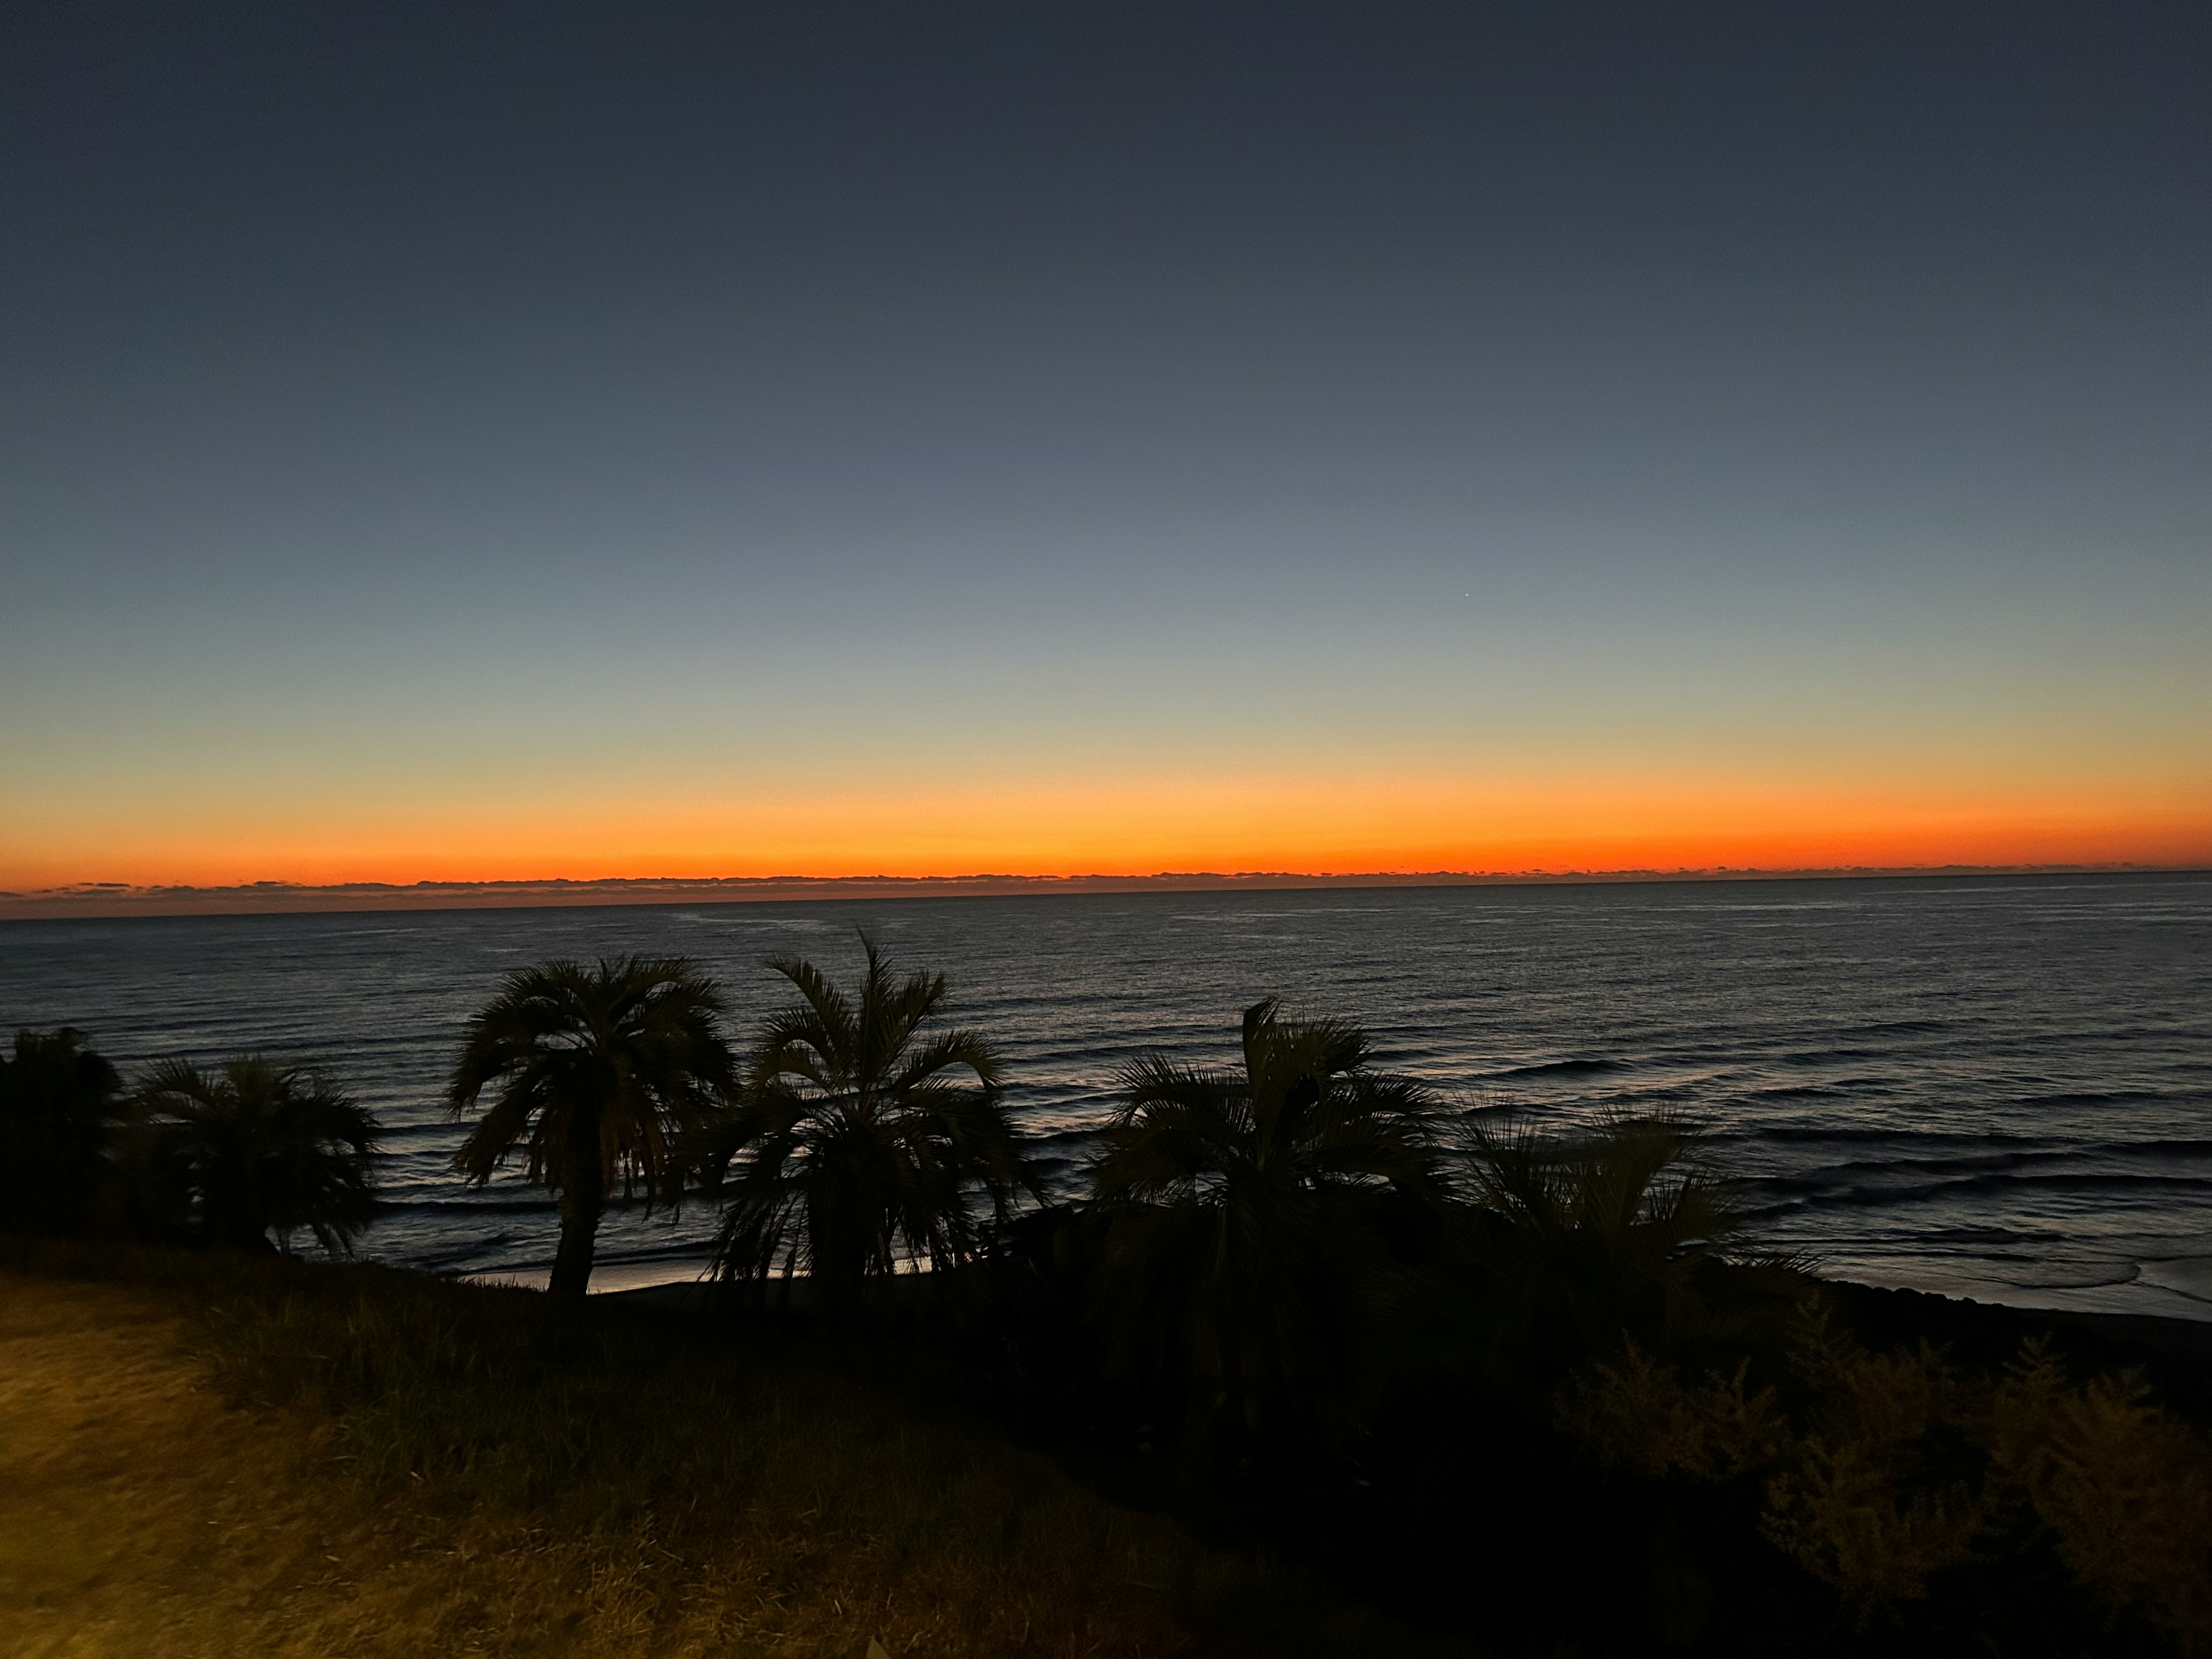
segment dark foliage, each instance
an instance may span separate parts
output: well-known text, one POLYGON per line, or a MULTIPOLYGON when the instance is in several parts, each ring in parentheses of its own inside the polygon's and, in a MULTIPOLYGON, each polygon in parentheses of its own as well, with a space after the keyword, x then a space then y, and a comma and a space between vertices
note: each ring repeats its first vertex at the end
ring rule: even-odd
POLYGON ((133 1165, 146 1213, 198 1243, 239 1249, 287 1249, 297 1231, 310 1231, 327 1253, 343 1254, 375 1213, 371 1168, 380 1126, 375 1117, 324 1078, 246 1054, 206 1071, 183 1060, 165 1061, 149 1073, 134 1098, 141 1121, 133 1165))
POLYGON ((556 1192, 562 1225, 550 1289, 564 1300, 580 1299, 587 1288, 599 1224, 611 1191, 643 1195, 648 1204, 681 1201, 684 1148, 707 1127, 731 1079, 732 1063, 717 1024, 724 1008, 718 984, 687 959, 625 957, 589 967, 561 959, 517 971, 471 1021, 447 1092, 454 1116, 468 1115, 488 1087, 496 1091, 453 1159, 456 1169, 479 1188, 519 1149, 524 1153, 526 1178, 556 1192))
POLYGON ((715 1267, 723 1278, 751 1283, 805 1269, 824 1292, 848 1298, 864 1279, 922 1263, 941 1274, 975 1260, 984 1234, 971 1200, 979 1196, 1001 1221, 1017 1194, 1035 1186, 1000 1095, 1001 1062, 988 1041, 970 1030, 930 1026, 945 1013, 950 991, 944 975, 917 972, 899 979, 875 943, 863 937, 866 961, 856 997, 848 997, 810 963, 792 958, 767 964, 796 987, 799 1000, 768 1019, 753 1047, 737 1109, 711 1130, 705 1144, 708 1184, 726 1206, 715 1267))
POLYGON ((1678 1344, 1774 1329, 1790 1310, 1808 1261, 1750 1249, 1726 1184, 1710 1166, 1698 1128, 1674 1118, 1607 1117, 1578 1127, 1547 1130, 1510 1116, 1476 1113, 1462 1127, 1473 1202, 1455 1209, 1426 1335, 1457 1364, 1483 1371, 1493 1387, 1528 1394, 1547 1394, 1573 1367, 1616 1353, 1624 1340, 1678 1344))
MULTIPOLYGON (((1127 1068, 1085 1203, 1019 1211, 1034 1184, 1005 1106, 998 1055, 976 1033, 943 1026, 944 977, 896 975, 872 943, 855 995, 801 961, 772 963, 800 995, 765 1025, 740 1079, 715 1031, 715 988, 684 963, 555 963, 517 975, 475 1024, 452 1091, 457 1109, 501 1085, 458 1161, 478 1182, 514 1152, 562 1196, 564 1291, 581 1293, 599 1206, 617 1185, 668 1204, 702 1166, 726 1206, 718 1267, 726 1279, 810 1273, 798 1313, 739 1311, 744 1352, 853 1356, 997 1423, 1127 1509, 1164 1510, 1210 1541, 1290 1561, 1446 1643, 1504 1653, 2151 1654, 2212 1638, 2212 1443, 2130 1375, 2077 1377, 2011 1315, 1865 1291, 1823 1291, 1804 1261, 1759 1255, 1692 1127, 1624 1117, 1563 1129, 1446 1109, 1413 1082, 1377 1071, 1357 1027, 1286 1019, 1271 1000, 1245 1012, 1241 1067, 1213 1071, 1153 1056, 1127 1068), (1859 1331, 1827 1305, 1885 1316, 1893 1328, 1859 1331), (1966 1335, 1965 1357, 1906 1340, 1966 1335)), ((418 1326, 269 1327, 276 1349, 327 1368, 365 1455, 403 1392, 386 1462, 419 1471, 444 1453, 518 1483, 582 1477, 556 1455, 621 1403, 614 1349, 589 1358, 590 1393, 524 1406, 593 1322, 563 1310, 488 1370, 480 1334, 441 1315, 418 1326), (434 1389, 384 1368, 419 1338, 434 1389)), ((313 1085, 250 1060, 144 1095, 147 1191, 173 1179, 199 1236, 247 1243, 244 1202, 210 1170, 259 1166, 210 1127, 264 1147, 299 1143, 259 1102, 315 1096, 313 1085)), ((286 1178, 260 1231, 308 1224, 314 1182, 286 1178)), ((685 1498, 680 1456, 631 1487, 639 1514, 685 1498)), ((58 1066, 81 1053, 65 1032, 38 1053, 58 1066)), ((794 1480, 834 1452, 793 1458, 794 1480)))
POLYGON ((1184 1426, 1222 1455, 1246 1460, 1269 1445, 1340 1445, 1351 1431, 1359 1358, 1385 1304, 1407 1290, 1383 1224, 1389 1204, 1434 1209, 1446 1196, 1437 1106, 1417 1084, 1372 1070, 1365 1035, 1346 1022, 1286 1020, 1272 999, 1244 1011, 1242 1069, 1228 1073, 1148 1055, 1121 1073, 1119 1104, 1092 1171, 1093 1203, 1109 1224, 1090 1295, 1109 1362, 1132 1380, 1185 1397, 1184 1426))
POLYGON ((94 1225, 96 1207, 113 1203, 114 1172, 106 1148, 119 1120, 122 1082, 113 1066, 86 1045, 86 1033, 67 1026, 51 1033, 17 1031, 11 1056, 0 1054, 0 1168, 8 1177, 0 1188, 0 1231, 53 1236, 82 1235, 94 1225))

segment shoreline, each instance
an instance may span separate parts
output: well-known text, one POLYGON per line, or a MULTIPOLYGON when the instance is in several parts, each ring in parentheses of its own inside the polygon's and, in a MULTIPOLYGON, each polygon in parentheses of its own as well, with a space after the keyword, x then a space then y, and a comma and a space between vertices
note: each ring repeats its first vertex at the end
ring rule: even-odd
POLYGON ((1847 1318, 1865 1340, 1907 1343, 1923 1339, 1943 1349, 1959 1365, 1995 1370, 2013 1360, 2026 1340, 2045 1338, 2077 1375, 2139 1370, 2162 1403, 2197 1420, 2212 1420, 2212 1322, 2149 1314, 2032 1309, 1838 1279, 1827 1281, 1847 1318))

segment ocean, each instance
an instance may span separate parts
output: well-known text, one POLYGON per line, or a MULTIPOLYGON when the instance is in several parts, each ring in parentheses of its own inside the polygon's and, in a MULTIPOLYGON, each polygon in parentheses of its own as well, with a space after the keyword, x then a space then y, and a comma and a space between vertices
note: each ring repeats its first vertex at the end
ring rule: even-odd
MULTIPOLYGON (((389 1126, 380 1181, 389 1207, 361 1243, 364 1256, 435 1271, 543 1282, 556 1240, 550 1203, 512 1175, 471 1193, 447 1165, 460 1133, 439 1102, 466 1019, 514 967, 554 956, 685 953, 723 978, 741 1034, 783 998, 763 957, 795 952, 849 977, 865 927, 902 963, 948 973, 959 1021, 990 1035, 1007 1055, 1013 1108, 1060 1192, 1075 1193, 1118 1066, 1146 1049, 1227 1062, 1244 1005, 1276 994, 1294 1014, 1350 1016, 1368 1026, 1383 1061, 1466 1100, 1564 1123, 1609 1109, 1672 1111, 1705 1123, 1765 1243, 1815 1255, 1829 1275, 2012 1304, 2212 1318, 2212 875, 2138 875, 1725 881, 1074 895, 647 907, 0 921, 0 1029, 78 1024, 120 1066, 252 1049, 326 1068, 389 1126)), ((599 1289, 692 1276, 712 1221, 696 1205, 676 1217, 612 1214, 601 1237, 599 1289)))

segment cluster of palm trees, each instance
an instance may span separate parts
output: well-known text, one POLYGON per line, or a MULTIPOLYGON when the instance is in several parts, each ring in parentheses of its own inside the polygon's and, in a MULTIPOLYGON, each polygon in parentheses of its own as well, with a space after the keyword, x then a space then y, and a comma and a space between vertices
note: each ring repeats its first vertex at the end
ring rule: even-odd
MULTIPOLYGON (((515 971, 468 1024, 445 1102, 468 1127, 453 1165, 477 1187, 512 1164, 556 1197, 561 1230, 550 1291, 564 1304, 585 1296, 603 1214, 617 1195, 659 1209, 702 1200, 719 1206, 714 1274, 741 1284, 806 1275, 819 1308, 854 1307, 870 1283, 927 1267, 938 1282, 1026 1237, 1033 1275, 1057 1281, 1107 1368, 1152 1391, 1170 1388, 1191 1419, 1250 1440, 1334 1438, 1382 1330, 1435 1332, 1479 1301, 1496 1328, 1563 1328, 1583 1350, 1641 1321, 1677 1314, 1731 1229, 1674 1125, 1619 1122, 1576 1139, 1486 1127, 1412 1079, 1381 1071, 1357 1025, 1290 1018, 1272 998, 1243 1012, 1239 1066, 1212 1069, 1154 1054, 1123 1069, 1083 1201, 1051 1207, 1007 1107, 1002 1059, 985 1036, 948 1023, 943 975, 898 971, 864 934, 865 967, 849 990, 803 959, 769 961, 796 994, 742 1048, 729 1040, 722 988, 696 963, 677 957, 549 962, 515 971)), ((143 1235, 241 1249, 285 1249, 300 1231, 342 1252, 370 1221, 377 1121, 323 1077, 249 1054, 205 1070, 176 1060, 153 1066, 131 1091, 74 1030, 19 1036, 13 1061, 0 1060, 0 1158, 53 1176, 8 1188, 41 1212, 1 1218, 14 1231, 66 1231, 117 1223, 143 1235)))
POLYGON ((149 1238, 245 1249, 288 1249, 303 1230, 331 1253, 343 1252, 374 1217, 371 1164, 380 1127, 374 1116, 321 1074, 246 1054, 205 1069, 179 1060, 155 1064, 129 1090, 111 1063, 86 1047, 83 1032, 66 1027, 51 1033, 18 1032, 11 1055, 0 1056, 0 1166, 9 1170, 0 1231, 45 1234, 125 1231, 149 1238))
POLYGON ((872 939, 856 995, 849 995, 810 963, 787 958, 768 963, 798 991, 795 1002, 769 1018, 743 1055, 723 1036, 721 988, 688 959, 627 957, 597 963, 553 962, 517 971, 471 1024, 447 1095, 455 1115, 478 1115, 454 1162, 479 1187, 519 1153, 526 1176, 555 1193, 562 1226, 550 1288, 557 1297, 580 1297, 589 1283, 597 1228, 612 1193, 666 1206, 703 1194, 723 1206, 714 1264, 720 1277, 748 1279, 804 1271, 829 1291, 915 1265, 948 1270, 973 1260, 983 1242, 977 1200, 1002 1219, 1018 1194, 1037 1191, 1006 1107, 1000 1058, 986 1039, 967 1029, 932 1029, 949 996, 943 975, 897 975, 872 939))
POLYGON ((723 1036, 720 988, 693 963, 672 957, 547 963, 517 972, 471 1024, 447 1097, 456 1116, 476 1118, 455 1164, 479 1186, 512 1158, 557 1195, 562 1229, 551 1288, 562 1299, 585 1293, 599 1218, 616 1191, 665 1207, 702 1198, 720 1207, 714 1273, 726 1282, 807 1275, 818 1308, 851 1307, 866 1284, 927 1266, 939 1282, 988 1253, 1055 1281, 1100 1363, 1212 1437, 1249 1444, 1341 1440, 1354 1426, 1360 1375, 1389 1340, 1495 1343, 1501 1329, 1560 1358, 1603 1347, 1626 1329, 1669 1327, 1694 1310, 1705 1271, 1720 1260, 1735 1224, 1679 1123, 1617 1121, 1577 1136, 1543 1133, 1462 1110, 1413 1079, 1382 1071, 1356 1024, 1290 1018, 1273 998, 1243 1011, 1240 1065, 1207 1068, 1155 1054, 1122 1069, 1082 1201, 1051 1207, 1007 1109, 1002 1059, 982 1035, 946 1023, 944 975, 898 972, 865 936, 865 968, 849 992, 802 959, 770 961, 797 994, 740 1052, 723 1036))
MULTIPOLYGON (((921 1266, 943 1273, 972 1262, 1019 1199, 1042 1194, 1006 1109, 1001 1057, 980 1033, 937 1024, 949 994, 943 975, 897 975, 877 945, 864 939, 865 968, 853 995, 803 959, 770 961, 799 996, 768 1018, 742 1057, 720 1033, 720 987, 680 957, 550 963, 517 972, 471 1024, 447 1097, 456 1115, 478 1113, 455 1164, 478 1186, 519 1154, 526 1176, 556 1193, 562 1231, 551 1288, 561 1296, 582 1295, 591 1271, 593 1237, 611 1192, 668 1206, 703 1193, 722 1206, 714 1265, 721 1278, 751 1280, 804 1272, 826 1291, 921 1266)), ((1092 1203, 1127 1223, 1114 1261, 1148 1285, 1173 1281, 1209 1371, 1228 1377, 1275 1367, 1312 1290, 1360 1255, 1359 1199, 1392 1192, 1413 1205, 1436 1203, 1447 1189, 1438 1103, 1413 1081, 1373 1072, 1364 1035, 1342 1021, 1292 1021, 1270 999, 1244 1013, 1242 1071, 1220 1073, 1152 1055, 1124 1070, 1091 1180, 1092 1203)))

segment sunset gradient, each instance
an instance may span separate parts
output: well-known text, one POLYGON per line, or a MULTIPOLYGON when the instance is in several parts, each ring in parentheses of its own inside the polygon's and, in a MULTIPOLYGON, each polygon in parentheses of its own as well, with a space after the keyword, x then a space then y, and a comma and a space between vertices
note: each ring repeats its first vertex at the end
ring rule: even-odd
POLYGON ((896 8, 659 10, 624 18, 618 52, 588 22, 401 8, 275 10, 236 30, 179 8, 89 28, 60 9, 21 19, 8 76, 0 223, 0 887, 857 874, 1533 872, 2212 863, 2212 226, 2179 156, 2212 155, 2212 106, 2151 15, 1869 8, 1513 14, 1119 7, 1009 13, 969 32, 896 8))
POLYGON ((2212 814, 2181 791, 2106 787, 2066 793, 2001 782, 1939 790, 1891 780, 1798 784, 1707 777, 1496 780, 1482 783, 1349 771, 1334 775, 1099 779, 1014 785, 841 787, 776 799, 702 791, 491 803, 266 803, 246 811, 208 802, 180 805, 150 834, 116 833, 97 816, 48 830, 64 852, 11 848, 6 882, 18 890, 64 887, 92 870, 131 884, 220 886, 273 879, 308 884, 685 877, 1147 874, 1162 872, 1530 872, 2069 865, 2212 865, 2212 814))

